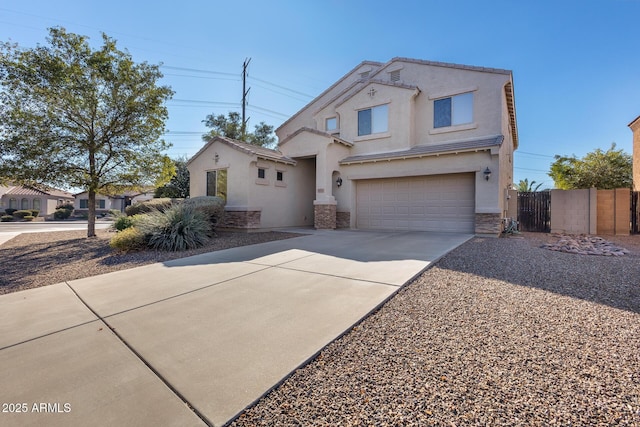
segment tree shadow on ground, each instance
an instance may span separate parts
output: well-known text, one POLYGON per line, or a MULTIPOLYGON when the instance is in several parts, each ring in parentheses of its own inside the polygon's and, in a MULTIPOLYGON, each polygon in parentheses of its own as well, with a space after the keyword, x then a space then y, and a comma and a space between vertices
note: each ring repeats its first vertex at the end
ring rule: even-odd
POLYGON ((469 257, 469 248, 461 248, 454 250, 438 262, 437 267, 458 271, 511 283, 517 285, 535 288, 640 314, 640 253, 636 251, 621 257, 607 256, 581 255, 551 251, 537 246, 535 241, 522 238, 497 239, 493 238, 476 238, 465 244, 474 246, 470 249, 474 255, 469 257), (496 245, 507 246, 496 251, 496 245))

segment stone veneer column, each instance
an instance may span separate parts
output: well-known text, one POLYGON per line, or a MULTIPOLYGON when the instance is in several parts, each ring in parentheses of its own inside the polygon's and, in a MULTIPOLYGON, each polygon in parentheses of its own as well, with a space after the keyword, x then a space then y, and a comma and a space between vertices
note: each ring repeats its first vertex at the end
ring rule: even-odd
POLYGON ((336 212, 336 228, 350 228, 350 212, 336 212))
POLYGON ((493 234, 498 235, 502 231, 501 226, 501 215, 498 213, 475 213, 475 234, 493 234))
POLYGON ((245 229, 247 230, 260 228, 261 222, 261 210, 254 210, 238 208, 232 208, 225 211, 224 217, 220 225, 221 228, 240 229, 245 229))
POLYGON ((314 202, 314 227, 317 229, 336 229, 336 203, 320 203, 314 202))

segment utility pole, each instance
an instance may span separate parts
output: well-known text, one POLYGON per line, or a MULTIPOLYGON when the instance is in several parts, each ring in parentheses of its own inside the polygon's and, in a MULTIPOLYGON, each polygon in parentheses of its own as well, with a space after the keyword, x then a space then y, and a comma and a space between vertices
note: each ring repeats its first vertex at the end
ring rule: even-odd
POLYGON ((243 64, 242 83, 243 81, 242 110, 242 121, 241 130, 242 140, 245 140, 246 134, 246 126, 249 118, 246 118, 246 114, 247 96, 249 92, 250 88, 246 89, 246 82, 248 66, 252 58, 246 58, 243 64))

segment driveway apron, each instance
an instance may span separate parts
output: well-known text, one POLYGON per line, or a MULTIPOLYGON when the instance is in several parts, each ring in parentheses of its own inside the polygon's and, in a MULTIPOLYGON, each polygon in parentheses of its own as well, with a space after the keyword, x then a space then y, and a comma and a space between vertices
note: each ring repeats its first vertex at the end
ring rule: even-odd
POLYGON ((473 236, 443 233, 395 233, 352 231, 317 231, 307 236, 209 253, 0 296, 0 403, 7 405, 0 414, 0 425, 224 425, 395 293, 400 287, 422 272, 428 265, 473 236))

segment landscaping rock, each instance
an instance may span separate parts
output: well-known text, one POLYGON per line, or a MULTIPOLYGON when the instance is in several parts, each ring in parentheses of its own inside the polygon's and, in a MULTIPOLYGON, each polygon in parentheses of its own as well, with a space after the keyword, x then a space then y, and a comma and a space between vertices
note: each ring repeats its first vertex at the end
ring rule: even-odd
POLYGON ((595 236, 577 235, 566 235, 558 234, 554 235, 559 239, 555 242, 545 244, 540 247, 550 250, 582 255, 617 256, 622 256, 629 253, 629 250, 617 246, 610 242, 600 237, 595 236))

